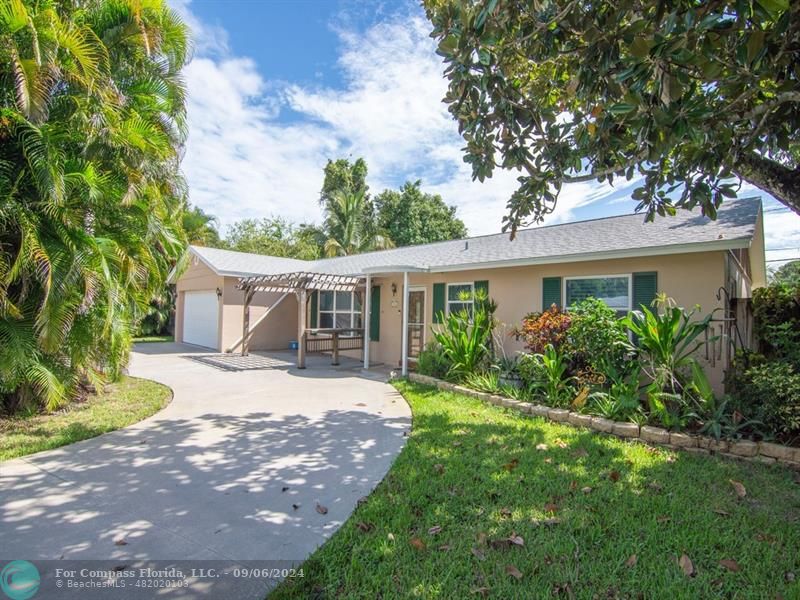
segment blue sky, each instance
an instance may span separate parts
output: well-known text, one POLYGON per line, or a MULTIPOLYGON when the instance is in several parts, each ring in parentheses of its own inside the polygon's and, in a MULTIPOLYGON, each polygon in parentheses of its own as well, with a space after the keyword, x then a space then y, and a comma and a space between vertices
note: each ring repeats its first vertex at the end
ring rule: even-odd
MULTIPOLYGON (((281 216, 294 221, 320 221, 318 194, 322 181, 322 169, 328 158, 364 157, 370 169, 368 180, 372 193, 401 185, 404 181, 422 179, 424 190, 440 194, 448 204, 454 204, 472 235, 499 232, 506 200, 516 187, 515 173, 498 172, 484 184, 472 181, 469 167, 462 162, 462 141, 441 100, 447 87, 425 16, 417 4, 400 0, 382 2, 345 0, 169 0, 193 29, 195 51, 185 75, 189 92, 189 139, 183 165, 188 180, 191 201, 217 216, 223 232, 233 222, 244 217, 281 216)), ((555 213, 547 219, 546 224, 632 212, 636 204, 628 199, 634 184, 622 182, 613 188, 594 182, 565 186, 555 213)), ((766 229, 768 247, 793 249, 769 254, 768 258, 800 256, 800 217, 783 210, 774 200, 766 199, 766 229)), ((763 194, 745 186, 742 195, 763 194)))

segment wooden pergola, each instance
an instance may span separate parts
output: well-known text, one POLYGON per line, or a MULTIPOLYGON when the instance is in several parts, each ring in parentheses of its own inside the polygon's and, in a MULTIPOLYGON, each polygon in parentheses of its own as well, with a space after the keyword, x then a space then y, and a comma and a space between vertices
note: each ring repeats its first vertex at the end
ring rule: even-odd
MULTIPOLYGON (((282 299, 290 293, 294 293, 298 302, 298 343, 297 368, 305 368, 305 358, 307 347, 306 316, 307 304, 310 297, 309 292, 324 291, 333 291, 352 292, 364 286, 364 277, 298 271, 287 273, 246 277, 240 279, 237 288, 244 291, 243 316, 243 333, 241 343, 241 354, 247 356, 250 331, 250 305, 256 292, 284 292, 282 299)), ((364 351, 364 363, 368 366, 369 354, 369 345, 365 340, 364 329, 331 329, 317 329, 314 332, 329 335, 330 343, 324 346, 315 340, 314 348, 332 351, 333 364, 338 364, 338 357, 340 333, 355 333, 359 335, 364 351)), ((369 293, 364 293, 365 314, 364 323, 369 323, 369 293)), ((356 345, 351 342, 346 349, 356 349, 356 345)))

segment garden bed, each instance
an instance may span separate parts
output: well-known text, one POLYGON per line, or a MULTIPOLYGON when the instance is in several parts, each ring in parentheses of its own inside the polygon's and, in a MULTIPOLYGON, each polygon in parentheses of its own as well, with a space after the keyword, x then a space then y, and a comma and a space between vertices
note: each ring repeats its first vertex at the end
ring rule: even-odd
POLYGON ((776 462, 800 470, 800 449, 767 442, 756 442, 748 440, 718 440, 712 437, 681 432, 671 432, 663 428, 627 422, 614 421, 609 419, 512 399, 499 395, 482 392, 417 373, 410 373, 409 378, 415 382, 434 386, 445 391, 452 391, 476 398, 495 405, 516 409, 524 413, 548 419, 552 421, 566 423, 629 439, 638 439, 649 444, 657 444, 698 453, 713 453, 732 458, 752 460, 768 464, 776 462))

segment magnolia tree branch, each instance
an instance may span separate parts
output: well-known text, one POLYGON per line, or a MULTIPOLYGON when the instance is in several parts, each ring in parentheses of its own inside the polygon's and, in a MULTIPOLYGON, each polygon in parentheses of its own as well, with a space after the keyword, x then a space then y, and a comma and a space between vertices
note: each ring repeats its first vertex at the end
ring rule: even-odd
POLYGON ((738 156, 729 167, 741 178, 773 196, 800 216, 800 167, 791 168, 752 152, 738 156))

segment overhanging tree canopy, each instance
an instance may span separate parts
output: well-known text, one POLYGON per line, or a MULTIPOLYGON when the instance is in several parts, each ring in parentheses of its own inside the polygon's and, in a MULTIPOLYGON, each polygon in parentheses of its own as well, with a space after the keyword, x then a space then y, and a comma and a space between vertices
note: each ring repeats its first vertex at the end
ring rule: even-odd
POLYGON ((618 2, 573 0, 519 2, 508 0, 424 0, 444 60, 449 87, 445 100, 467 144, 464 159, 472 165, 474 177, 482 181, 497 167, 520 170, 519 187, 509 201, 504 227, 513 231, 528 220, 539 221, 554 209, 562 183, 589 180, 612 181, 618 176, 643 178, 633 195, 649 218, 700 205, 711 217, 723 199, 737 196, 737 177, 760 187, 800 214, 800 86, 800 3, 787 0, 720 1, 674 0, 622 0, 618 2))

